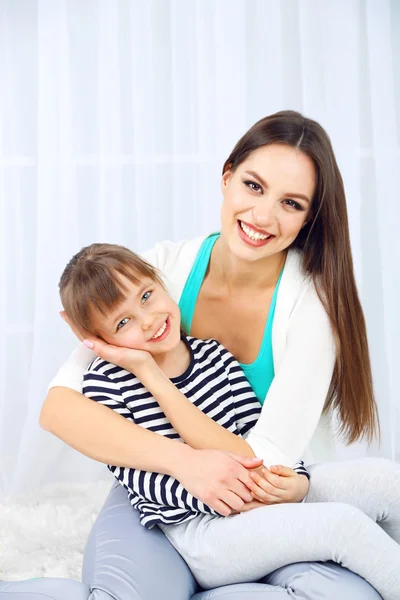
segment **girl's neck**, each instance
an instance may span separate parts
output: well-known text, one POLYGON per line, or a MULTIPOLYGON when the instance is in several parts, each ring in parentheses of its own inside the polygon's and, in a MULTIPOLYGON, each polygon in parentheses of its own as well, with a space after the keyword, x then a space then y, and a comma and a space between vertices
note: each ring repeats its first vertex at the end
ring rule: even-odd
POLYGON ((222 236, 216 242, 212 252, 207 276, 209 280, 218 282, 219 286, 225 286, 231 290, 238 291, 244 289, 263 290, 275 286, 286 259, 287 251, 280 252, 271 256, 255 261, 249 261, 243 260, 233 255, 222 236))
POLYGON ((173 349, 167 353, 153 356, 155 361, 167 377, 170 378, 178 377, 184 373, 189 366, 191 357, 190 356, 190 352, 185 342, 181 339, 178 345, 173 349))

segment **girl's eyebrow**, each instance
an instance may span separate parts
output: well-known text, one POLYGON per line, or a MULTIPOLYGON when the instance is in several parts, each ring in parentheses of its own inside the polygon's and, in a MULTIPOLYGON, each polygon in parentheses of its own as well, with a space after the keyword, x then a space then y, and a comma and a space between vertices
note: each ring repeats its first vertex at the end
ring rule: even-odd
MULTIPOLYGON (((255 178, 259 182, 266 188, 268 188, 268 184, 264 181, 262 177, 255 172, 253 171, 245 171, 245 173, 255 178)), ((302 194, 298 193, 294 193, 286 192, 285 196, 297 198, 301 199, 310 204, 310 199, 306 196, 302 194)))

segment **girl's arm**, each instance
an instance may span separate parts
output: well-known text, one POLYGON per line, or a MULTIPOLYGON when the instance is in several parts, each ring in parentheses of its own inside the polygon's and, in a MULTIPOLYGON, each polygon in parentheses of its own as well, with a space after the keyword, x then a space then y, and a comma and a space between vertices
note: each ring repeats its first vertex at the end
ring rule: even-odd
POLYGON ((256 455, 246 440, 225 428, 203 412, 180 391, 161 370, 155 362, 151 360, 140 368, 134 369, 137 376, 159 404, 167 418, 185 442, 194 448, 201 449, 211 448, 220 450, 233 452, 244 456, 255 457, 256 455))

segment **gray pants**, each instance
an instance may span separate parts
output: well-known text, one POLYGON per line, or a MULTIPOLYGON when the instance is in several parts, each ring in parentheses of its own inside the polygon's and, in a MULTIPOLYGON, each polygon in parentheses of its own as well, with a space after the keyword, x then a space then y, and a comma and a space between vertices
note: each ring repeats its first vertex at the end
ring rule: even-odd
POLYGON ((384 459, 367 458, 339 463, 314 465, 309 468, 311 476, 310 490, 305 503, 272 505, 224 518, 203 514, 180 525, 161 527, 167 537, 184 558, 201 586, 207 588, 247 581, 254 581, 285 565, 306 561, 334 561, 362 576, 375 587, 385 600, 400 600, 400 465, 384 459))

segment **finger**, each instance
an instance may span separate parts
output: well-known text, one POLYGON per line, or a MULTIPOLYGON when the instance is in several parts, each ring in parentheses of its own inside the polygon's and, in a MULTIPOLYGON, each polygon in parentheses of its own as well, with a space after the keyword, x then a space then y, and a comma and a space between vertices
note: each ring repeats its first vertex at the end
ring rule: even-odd
POLYGON ((256 473, 251 473, 251 477, 253 481, 253 485, 251 491, 257 494, 260 498, 265 499, 266 495, 281 498, 284 491, 283 490, 272 485, 263 477, 262 477, 256 473))
POLYGON ((90 339, 85 339, 83 342, 85 346, 92 349, 95 354, 101 358, 105 360, 114 364, 118 364, 121 357, 121 348, 107 343, 103 341, 98 338, 91 337, 90 339))
POLYGON ((247 457, 228 452, 227 454, 233 458, 243 466, 249 469, 253 469, 258 467, 263 464, 263 460, 264 459, 247 457))
POLYGON ((285 485, 286 481, 278 475, 272 474, 267 468, 263 467, 261 470, 261 475, 258 470, 258 475, 260 479, 255 479, 257 482, 261 480, 265 481, 275 488, 280 489, 285 489, 285 485))
POLYGON ((255 508, 260 508, 266 506, 266 504, 258 501, 259 500, 253 499, 252 500, 252 501, 248 503, 246 503, 241 511, 242 513, 245 512, 249 512, 247 511, 252 510, 255 508))
MULTIPOLYGON (((247 486, 239 480, 237 480, 232 483, 231 487, 231 491, 237 495, 239 497, 245 502, 249 502, 253 499, 252 498, 249 487, 247 486)), ((252 484, 252 482, 249 478, 249 483, 252 484)))
POLYGON ((284 501, 284 500, 273 495, 265 492, 258 494, 252 491, 252 495, 253 499, 265 505, 277 504, 285 502, 284 501))
POLYGON ((275 465, 270 467, 271 472, 283 477, 291 477, 295 475, 296 473, 294 470, 286 466, 280 465, 275 465))
POLYGON ((220 494, 220 498, 229 508, 239 512, 241 511, 245 503, 242 499, 230 490, 222 490, 224 491, 220 494))
POLYGON ((232 509, 226 504, 223 501, 219 500, 215 500, 217 501, 213 502, 212 508, 218 513, 222 516, 226 517, 232 514, 232 509))

